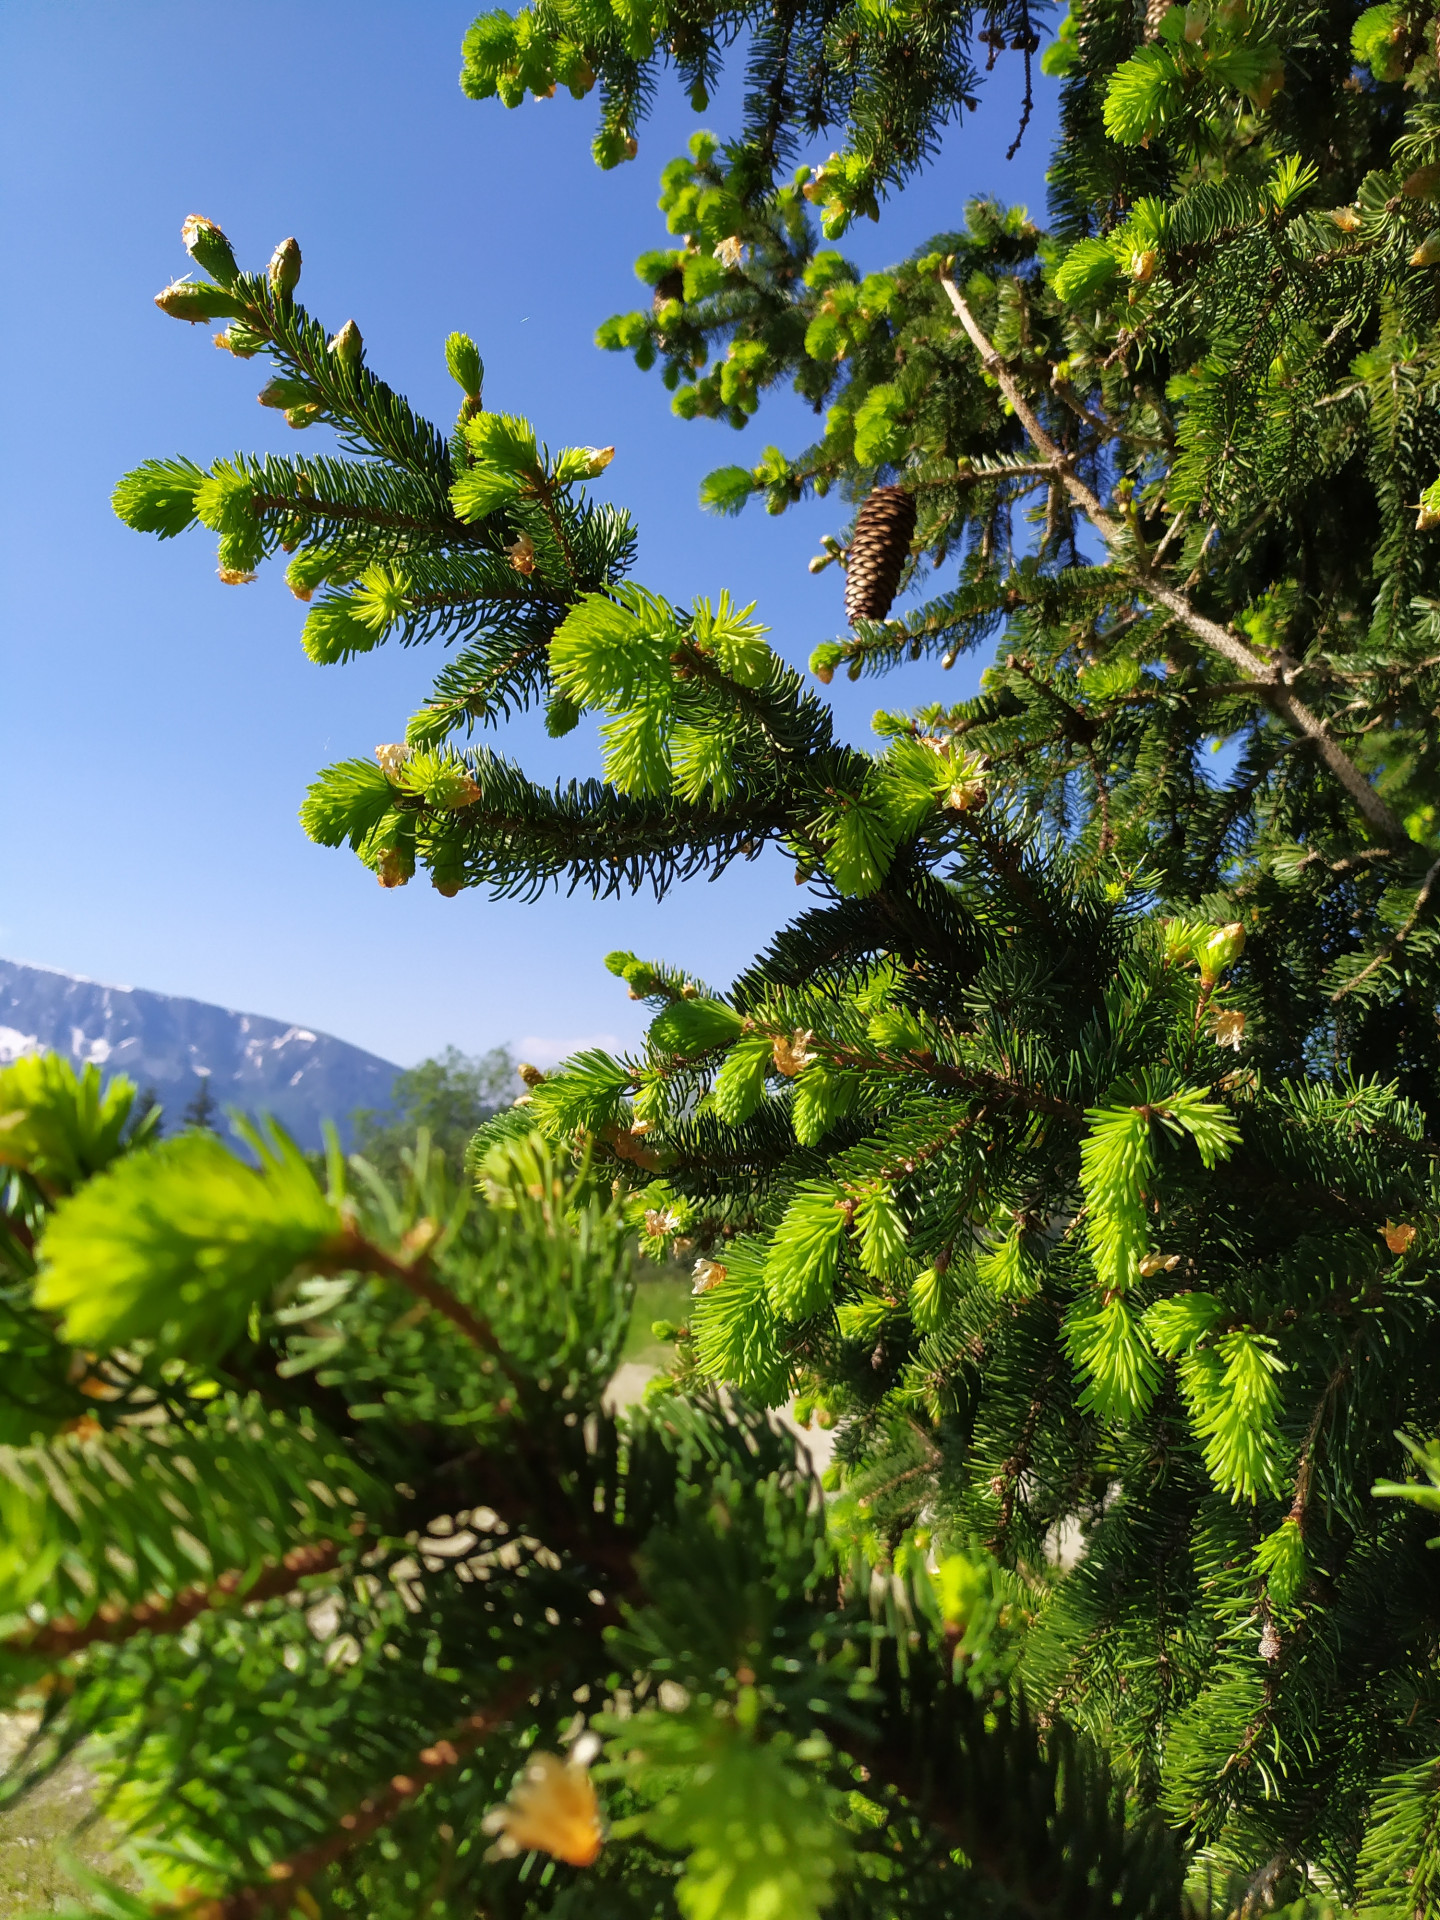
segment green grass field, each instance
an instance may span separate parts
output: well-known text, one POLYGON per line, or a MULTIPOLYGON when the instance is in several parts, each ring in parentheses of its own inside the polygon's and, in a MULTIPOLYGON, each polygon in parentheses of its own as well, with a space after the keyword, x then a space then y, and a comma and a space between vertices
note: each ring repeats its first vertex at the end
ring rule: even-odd
POLYGON ((667 1321, 678 1327, 688 1320, 691 1304, 690 1278, 680 1269, 672 1266, 658 1270, 642 1268, 624 1358, 626 1364, 647 1363, 657 1370, 669 1366, 673 1348, 657 1339, 651 1331, 654 1322, 667 1321))

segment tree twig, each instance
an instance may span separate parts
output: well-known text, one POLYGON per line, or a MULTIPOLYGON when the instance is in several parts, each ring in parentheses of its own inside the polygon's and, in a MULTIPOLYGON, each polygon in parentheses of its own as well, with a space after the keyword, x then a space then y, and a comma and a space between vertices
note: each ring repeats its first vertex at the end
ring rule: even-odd
POLYGON ((1394 957, 1418 921, 1429 899, 1433 887, 1440 874, 1440 859, 1430 867, 1424 878, 1413 908, 1403 925, 1389 941, 1385 942, 1362 971, 1331 995, 1331 1004, 1335 1005, 1394 957))
POLYGON ((158 1916, 183 1916, 183 1920, 253 1920, 278 1908, 288 1912, 295 1904, 296 1892, 388 1823, 435 1778, 457 1766, 487 1735, 507 1722, 537 1688, 534 1677, 524 1677, 500 1695, 493 1704, 470 1715, 458 1729, 423 1750, 412 1764, 412 1773, 395 1775, 387 1785, 368 1794, 357 1809, 342 1816, 336 1829, 324 1839, 269 1867, 269 1882, 246 1886, 223 1898, 195 1900, 154 1910, 158 1916))
POLYGON ((338 1561, 338 1548, 330 1541, 290 1549, 279 1565, 265 1568, 247 1587, 240 1571, 224 1573, 209 1587, 199 1585, 180 1591, 171 1602, 141 1602, 126 1610, 101 1607, 82 1625, 61 1617, 27 1636, 16 1636, 0 1644, 7 1654, 61 1660, 95 1643, 117 1644, 143 1632, 173 1635, 203 1613, 223 1606, 263 1601, 292 1591, 303 1579, 332 1569, 338 1561))
POLYGON ((408 1263, 396 1259, 352 1229, 345 1232, 313 1263, 317 1270, 336 1272, 354 1271, 369 1272, 399 1284, 446 1318, 470 1343, 493 1359, 518 1393, 526 1393, 531 1383, 514 1367, 488 1320, 474 1312, 434 1278, 424 1255, 408 1263))
POLYGON ((1331 736, 1324 722, 1294 694, 1288 681, 1296 669, 1264 659, 1227 627, 1205 616, 1180 591, 1125 553, 1124 523, 1105 509, 1096 495, 1074 470, 1073 460, 1051 439, 1007 366, 977 322, 956 284, 943 273, 940 280, 957 316, 976 349, 986 370, 996 381, 1036 449, 1053 464, 1060 481, 1103 538, 1115 558, 1132 573, 1145 596, 1174 615, 1196 639, 1260 685, 1256 689, 1280 717, 1311 741, 1320 759, 1345 788, 1371 826, 1388 840, 1404 843, 1409 837, 1393 811, 1331 736))

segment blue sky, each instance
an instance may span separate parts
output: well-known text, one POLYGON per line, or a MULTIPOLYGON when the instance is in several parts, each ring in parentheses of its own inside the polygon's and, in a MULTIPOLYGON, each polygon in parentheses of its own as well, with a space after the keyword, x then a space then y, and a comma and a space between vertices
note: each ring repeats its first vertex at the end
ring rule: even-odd
MULTIPOLYGON (((442 363, 445 334, 463 327, 482 347, 488 404, 528 414, 551 443, 616 444, 607 491, 639 521, 639 579, 679 599, 723 588, 758 605, 779 650, 796 663, 843 628, 841 576, 806 573, 821 534, 843 524, 839 502, 720 521, 697 508, 698 483, 710 468, 809 440, 813 418, 788 396, 744 431, 673 419, 659 379, 592 345, 600 320, 640 303, 634 256, 665 241, 657 175, 697 126, 734 127, 735 84, 697 118, 670 83, 630 165, 604 175, 589 160, 594 102, 470 103, 458 91, 459 49, 475 0, 252 0, 243 8, 182 0, 10 0, 0 12, 0 213, 10 292, 0 312, 0 542, 0 746, 6 821, 0 840, 0 955, 303 1022, 407 1064, 451 1042, 471 1051, 509 1041, 536 1058, 602 1035, 632 1040, 640 1021, 602 957, 622 945, 726 983, 799 905, 789 862, 769 857, 654 900, 549 896, 537 905, 439 896, 423 884, 385 893, 350 856, 310 846, 295 814, 316 768, 396 737, 428 686, 439 654, 386 649, 342 669, 312 666, 298 646, 303 612, 274 569, 249 588, 221 586, 209 534, 161 544, 123 529, 107 504, 117 476, 147 456, 297 446, 281 419, 255 405, 265 362, 237 363, 153 308, 154 292, 187 267, 178 228, 191 211, 220 222, 248 267, 293 232, 304 251, 303 299, 332 328, 355 317, 372 367, 423 409, 448 422, 458 395, 442 363)), ((1042 212, 1055 100, 1047 83, 1019 158, 1003 159, 1016 125, 1019 60, 1008 58, 925 178, 842 244, 867 269, 902 256, 984 191, 1042 212)), ((979 660, 831 690, 845 732, 865 740, 872 710, 972 690, 979 660)), ((545 778, 595 770, 591 730, 551 743, 536 720, 510 728, 496 744, 545 778)))

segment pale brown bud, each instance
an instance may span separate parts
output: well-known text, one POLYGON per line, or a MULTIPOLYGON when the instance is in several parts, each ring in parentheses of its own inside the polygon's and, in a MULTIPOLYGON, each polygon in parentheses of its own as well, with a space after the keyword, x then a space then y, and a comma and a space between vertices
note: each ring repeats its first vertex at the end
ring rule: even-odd
POLYGON ((725 1264, 703 1257, 694 1262, 692 1294, 701 1295, 721 1285, 727 1277, 728 1271, 725 1264))
POLYGON ((776 1070, 786 1077, 794 1078, 816 1058, 810 1048, 810 1043, 813 1039, 813 1030, 796 1030, 791 1037, 777 1037, 773 1042, 772 1053, 776 1070))

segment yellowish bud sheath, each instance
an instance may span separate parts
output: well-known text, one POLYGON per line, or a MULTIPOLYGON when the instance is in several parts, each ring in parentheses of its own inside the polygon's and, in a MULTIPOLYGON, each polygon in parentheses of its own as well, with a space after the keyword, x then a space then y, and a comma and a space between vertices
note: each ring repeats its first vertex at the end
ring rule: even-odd
POLYGON ((299 281, 302 263, 301 249, 293 236, 281 242, 274 251, 268 266, 268 277, 273 293, 282 297, 291 295, 299 281))
POLYGON ((1202 986, 1213 986, 1244 950, 1245 936, 1242 924, 1237 921, 1219 929, 1198 947, 1196 953, 1202 986))
POLYGON ((342 366, 351 369, 358 368, 363 355, 363 339, 357 324, 350 318, 328 343, 328 350, 342 366))
POLYGON ((597 1798, 587 1768, 550 1753, 534 1753, 505 1805, 485 1816, 484 1829, 500 1836, 491 1852, 498 1857, 510 1857, 537 1849, 578 1868, 592 1865, 604 1845, 597 1798))

